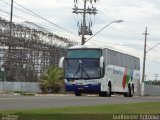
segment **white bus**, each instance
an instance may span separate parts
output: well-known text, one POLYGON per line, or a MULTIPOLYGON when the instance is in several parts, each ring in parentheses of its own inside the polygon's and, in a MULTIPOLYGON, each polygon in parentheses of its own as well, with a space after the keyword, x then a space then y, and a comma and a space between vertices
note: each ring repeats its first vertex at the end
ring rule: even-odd
POLYGON ((124 94, 125 97, 132 97, 134 92, 137 92, 139 83, 140 81, 140 59, 136 57, 120 52, 108 48, 104 48, 93 46, 79 45, 81 46, 75 46, 71 47, 68 49, 66 58, 62 57, 59 63, 59 67, 64 68, 65 72, 65 87, 66 91, 74 91, 75 95, 80 97, 82 93, 96 93, 100 95, 98 96, 110 96, 115 93, 119 93, 124 94))

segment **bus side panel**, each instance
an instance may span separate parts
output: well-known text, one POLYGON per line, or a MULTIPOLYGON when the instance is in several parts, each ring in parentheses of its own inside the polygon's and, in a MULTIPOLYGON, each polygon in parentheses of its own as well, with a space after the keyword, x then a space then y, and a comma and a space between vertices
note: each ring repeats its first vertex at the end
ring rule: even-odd
POLYGON ((112 92, 118 93, 119 92, 127 92, 128 90, 128 84, 134 85, 134 92, 137 92, 139 88, 139 84, 140 78, 139 71, 125 68, 117 66, 109 65, 107 67, 107 79, 111 81, 112 87, 112 92))
POLYGON ((139 88, 140 74, 140 70, 137 69, 137 66, 139 69, 139 59, 135 57, 122 53, 108 49, 107 48, 105 62, 106 63, 105 70, 105 77, 103 77, 109 81, 110 79, 112 87, 112 92, 127 92, 128 90, 128 84, 134 84, 134 92, 138 92, 137 91, 139 88))
POLYGON ((125 68, 111 65, 108 65, 107 68, 107 74, 108 78, 111 82, 112 88, 112 92, 126 92, 126 84, 124 88, 123 87, 123 81, 125 70, 125 68))
POLYGON ((109 50, 105 48, 102 50, 102 54, 104 59, 104 67, 103 72, 104 70, 104 76, 101 80, 101 93, 102 91, 105 92, 107 91, 108 82, 107 69, 106 70, 107 66, 107 50, 109 50))

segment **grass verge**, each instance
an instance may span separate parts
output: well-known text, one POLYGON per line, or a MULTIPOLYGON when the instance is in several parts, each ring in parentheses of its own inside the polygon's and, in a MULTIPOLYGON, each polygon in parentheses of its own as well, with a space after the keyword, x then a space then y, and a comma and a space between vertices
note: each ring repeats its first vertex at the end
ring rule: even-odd
MULTIPOLYGON (((151 114, 153 115, 160 114, 160 102, 155 102, 153 103, 136 103, 122 104, 106 105, 92 106, 74 107, 55 108, 41 109, 23 110, 17 110, 5 111, 1 111, 0 114, 3 115, 2 117, 8 114, 11 115, 18 115, 19 117, 19 119, 17 120, 32 120, 30 119, 37 120, 91 120, 106 120, 107 118, 110 120, 114 119, 113 115, 117 114, 117 115, 121 114, 125 115, 135 115, 135 118, 136 117, 140 117, 140 115, 145 114, 151 114), (136 116, 137 115, 139 116, 136 116)), ((131 118, 130 120, 132 120, 131 118)))

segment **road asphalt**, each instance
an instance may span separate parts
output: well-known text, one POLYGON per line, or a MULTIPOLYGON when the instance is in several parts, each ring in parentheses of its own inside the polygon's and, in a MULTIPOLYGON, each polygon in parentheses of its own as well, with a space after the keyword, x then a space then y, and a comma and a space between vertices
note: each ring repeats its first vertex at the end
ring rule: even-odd
POLYGON ((131 103, 150 102, 160 102, 160 97, 142 97, 136 96, 131 98, 129 97, 118 96, 106 97, 99 97, 94 95, 88 96, 83 96, 77 97, 71 94, 72 95, 63 95, 59 94, 55 95, 45 95, 27 96, 22 96, 17 94, 15 95, 4 95, 0 94, 0 111, 7 110, 27 109, 31 109, 48 108, 57 108, 71 106, 90 106, 108 104, 124 104, 131 103))

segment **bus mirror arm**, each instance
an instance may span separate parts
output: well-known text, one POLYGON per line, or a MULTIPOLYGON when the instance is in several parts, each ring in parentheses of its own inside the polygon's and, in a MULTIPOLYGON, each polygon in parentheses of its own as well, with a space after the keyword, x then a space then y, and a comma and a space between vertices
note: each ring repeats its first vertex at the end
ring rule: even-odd
POLYGON ((64 65, 63 67, 64 63, 65 57, 62 57, 59 62, 59 68, 64 68, 64 65))
POLYGON ((103 68, 104 66, 104 59, 102 55, 100 58, 100 68, 103 68))

